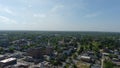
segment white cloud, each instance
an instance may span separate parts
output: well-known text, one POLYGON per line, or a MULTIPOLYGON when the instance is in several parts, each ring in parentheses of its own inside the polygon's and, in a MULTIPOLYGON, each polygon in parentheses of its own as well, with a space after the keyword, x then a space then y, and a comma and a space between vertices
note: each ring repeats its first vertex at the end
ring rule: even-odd
POLYGON ((100 12, 96 12, 94 13, 88 14, 83 17, 89 18, 96 17, 100 15, 102 13, 100 12))
POLYGON ((0 22, 2 23, 9 24, 13 23, 11 24, 16 24, 16 21, 7 17, 3 16, 0 16, 0 22))
POLYGON ((51 18, 51 16, 54 17, 52 16, 58 15, 59 16, 59 14, 57 12, 57 11, 62 9, 64 6, 65 5, 54 5, 56 6, 52 6, 54 7, 52 8, 45 13, 33 13, 33 17, 36 18, 47 18, 45 17, 51 18))
POLYGON ((64 5, 58 5, 54 6, 51 10, 51 12, 55 12, 60 9, 64 7, 64 5))
POLYGON ((41 18, 45 18, 46 16, 46 14, 33 14, 33 16, 39 18, 37 17, 41 18))
POLYGON ((15 13, 13 11, 7 8, 4 8, 4 10, 5 12, 13 15, 15 13))
POLYGON ((15 15, 15 13, 11 8, 1 5, 0 6, 0 12, 10 14, 11 15, 15 15))
POLYGON ((33 7, 31 3, 30 5, 29 3, 28 8, 32 8, 33 7))

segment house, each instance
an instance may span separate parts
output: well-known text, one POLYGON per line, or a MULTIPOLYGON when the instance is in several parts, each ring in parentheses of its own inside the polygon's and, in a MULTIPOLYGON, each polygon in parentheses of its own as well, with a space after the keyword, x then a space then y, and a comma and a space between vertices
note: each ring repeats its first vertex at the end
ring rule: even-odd
POLYGON ((41 63, 40 64, 40 68, 51 68, 50 64, 48 63, 50 62, 44 61, 41 63))
POLYGON ((117 55, 119 60, 120 60, 120 55, 117 55))
POLYGON ((114 54, 117 55, 119 55, 119 51, 118 50, 114 50, 114 54))
POLYGON ((96 54, 92 51, 88 51, 87 53, 90 58, 91 56, 91 59, 96 60, 100 57, 101 57, 101 54, 99 52, 99 57, 95 55, 96 54))
POLYGON ((18 64, 14 65, 14 68, 29 68, 29 64, 25 63, 16 63, 18 64))
POLYGON ((0 60, 6 59, 5 58, 5 56, 4 55, 0 55, 0 60))
POLYGON ((120 66, 120 60, 116 58, 113 58, 112 60, 113 64, 117 65, 115 66, 120 66))
POLYGON ((2 60, 0 62, 0 67, 2 68, 6 66, 16 64, 17 63, 17 59, 15 58, 10 58, 2 60))
POLYGON ((91 62, 91 57, 87 56, 80 56, 80 60, 87 62, 91 62))
POLYGON ((64 49, 63 54, 67 55, 71 55, 73 49, 71 48, 67 50, 65 50, 64 49))
POLYGON ((93 64, 92 66, 91 64, 91 68, 101 68, 101 65, 97 64, 93 64))
POLYGON ((5 38, 0 38, 0 46, 5 47, 7 47, 9 44, 9 40, 5 38))
POLYGON ((102 53, 103 56, 109 56, 109 53, 102 53))

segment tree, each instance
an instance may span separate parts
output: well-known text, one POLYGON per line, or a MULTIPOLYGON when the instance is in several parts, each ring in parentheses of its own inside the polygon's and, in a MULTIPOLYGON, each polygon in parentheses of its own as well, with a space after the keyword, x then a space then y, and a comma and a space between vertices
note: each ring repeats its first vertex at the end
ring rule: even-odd
POLYGON ((77 68, 77 67, 74 63, 73 68, 77 68))
POLYGON ((13 47, 9 47, 9 52, 13 53, 14 52, 14 48, 13 47))
POLYGON ((78 54, 82 53, 83 49, 84 50, 83 46, 80 46, 80 48, 78 52, 78 54))
POLYGON ((64 68, 69 68, 69 64, 66 64, 64 68))
POLYGON ((114 64, 110 61, 104 61, 104 68, 113 68, 114 66, 114 64))
POLYGON ((92 47, 93 51, 98 52, 99 50, 99 42, 92 42, 93 48, 92 47))
POLYGON ((1 46, 0 48, 0 52, 1 54, 4 50, 1 46))

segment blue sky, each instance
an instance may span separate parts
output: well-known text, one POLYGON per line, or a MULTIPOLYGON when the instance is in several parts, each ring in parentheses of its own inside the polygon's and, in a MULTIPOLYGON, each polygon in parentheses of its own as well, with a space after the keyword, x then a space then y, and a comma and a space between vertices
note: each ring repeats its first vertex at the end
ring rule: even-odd
POLYGON ((54 31, 52 30, 59 31, 105 31, 120 32, 120 0, 0 0, 0 30, 47 30, 54 31))

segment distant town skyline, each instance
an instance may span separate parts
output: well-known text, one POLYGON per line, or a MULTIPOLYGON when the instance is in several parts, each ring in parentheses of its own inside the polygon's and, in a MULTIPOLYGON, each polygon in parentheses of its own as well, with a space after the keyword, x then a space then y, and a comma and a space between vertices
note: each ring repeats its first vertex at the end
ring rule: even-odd
POLYGON ((120 32, 120 0, 0 0, 0 30, 25 30, 48 31, 98 31, 115 32, 120 32))

